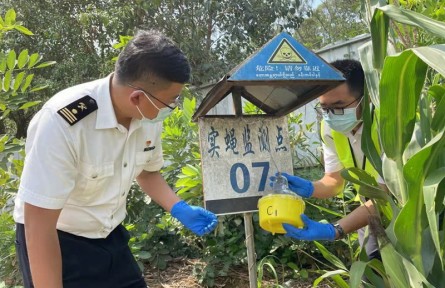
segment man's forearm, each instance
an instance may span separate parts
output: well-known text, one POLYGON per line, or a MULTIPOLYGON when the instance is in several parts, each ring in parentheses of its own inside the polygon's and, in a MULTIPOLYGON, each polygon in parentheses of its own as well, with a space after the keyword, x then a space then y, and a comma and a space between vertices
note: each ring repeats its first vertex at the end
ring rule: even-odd
POLYGON ((333 173, 326 173, 322 179, 313 182, 314 188, 314 192, 312 197, 322 199, 330 198, 335 196, 343 190, 344 186, 344 181, 339 172, 333 173))
POLYGON ((56 226, 61 209, 54 209, 56 210, 42 208, 25 203, 24 213, 25 223, 24 223, 27 248, 30 267, 33 283, 35 288, 62 288, 62 264, 60 246, 56 226))
POLYGON ((43 231, 36 227, 25 227, 26 239, 31 272, 33 283, 35 288, 62 288, 62 265, 60 247, 57 232, 56 230, 52 231, 43 231))
POLYGON ((370 216, 375 215, 375 209, 373 204, 370 200, 365 203, 362 206, 358 207, 345 217, 338 221, 338 223, 343 229, 346 234, 350 233, 364 227, 368 225, 370 216))
POLYGON ((172 190, 168 185, 162 176, 159 172, 152 172, 144 171, 137 177, 137 181, 143 191, 149 196, 158 204, 162 207, 169 212, 174 204, 181 200, 172 190))

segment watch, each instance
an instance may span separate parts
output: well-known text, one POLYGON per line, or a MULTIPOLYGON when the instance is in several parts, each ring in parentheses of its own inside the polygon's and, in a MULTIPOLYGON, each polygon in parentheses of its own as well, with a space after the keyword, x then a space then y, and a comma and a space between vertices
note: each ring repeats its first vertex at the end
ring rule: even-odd
POLYGON ((346 235, 346 234, 341 226, 337 223, 333 225, 335 229, 338 233, 339 237, 338 235, 338 239, 337 237, 336 240, 344 238, 346 235))

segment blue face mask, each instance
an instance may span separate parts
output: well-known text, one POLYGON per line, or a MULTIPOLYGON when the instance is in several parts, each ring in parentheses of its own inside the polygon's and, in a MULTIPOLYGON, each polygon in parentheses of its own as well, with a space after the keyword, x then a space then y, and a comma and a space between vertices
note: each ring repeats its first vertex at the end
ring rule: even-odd
POLYGON ((352 131, 362 120, 357 120, 357 107, 359 107, 361 100, 356 107, 343 109, 345 114, 341 115, 336 115, 329 112, 322 114, 324 120, 331 129, 342 133, 346 134, 352 131))
POLYGON ((151 123, 155 123, 164 121, 172 112, 172 109, 168 108, 170 107, 165 107, 161 108, 157 107, 148 96, 144 93, 145 96, 158 111, 158 112, 157 116, 153 119, 146 118, 141 111, 138 106, 136 106, 137 110, 138 110, 142 117, 140 121, 142 122, 151 123))

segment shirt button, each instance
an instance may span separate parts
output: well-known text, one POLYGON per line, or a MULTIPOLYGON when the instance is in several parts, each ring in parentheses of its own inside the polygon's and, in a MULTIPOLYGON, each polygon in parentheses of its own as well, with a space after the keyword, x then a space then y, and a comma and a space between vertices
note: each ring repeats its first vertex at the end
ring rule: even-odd
POLYGON ((127 163, 124 163, 123 166, 126 167, 127 167, 127 163))

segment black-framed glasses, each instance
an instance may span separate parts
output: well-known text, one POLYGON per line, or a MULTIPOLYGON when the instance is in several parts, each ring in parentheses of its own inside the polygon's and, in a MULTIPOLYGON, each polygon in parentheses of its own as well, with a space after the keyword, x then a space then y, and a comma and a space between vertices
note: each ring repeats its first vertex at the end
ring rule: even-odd
POLYGON ((139 87, 133 85, 129 83, 126 85, 134 89, 139 90, 143 92, 148 96, 150 96, 164 105, 172 110, 173 110, 179 105, 180 99, 180 95, 177 96, 171 104, 167 104, 149 92, 139 87))
POLYGON ((362 96, 358 98, 346 105, 342 107, 322 107, 319 102, 314 108, 318 114, 326 114, 330 113, 334 115, 344 115, 344 110, 357 101, 362 99, 364 97, 362 96))

